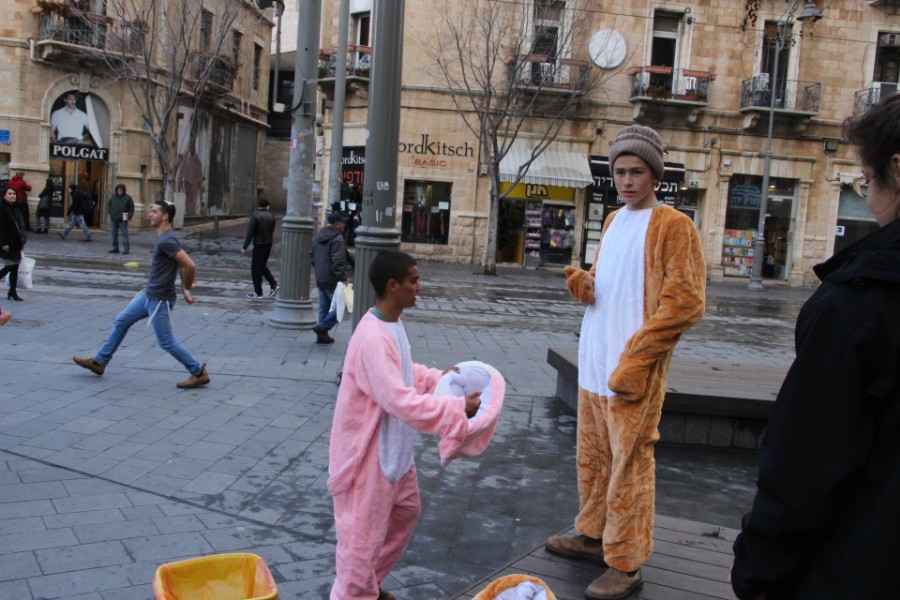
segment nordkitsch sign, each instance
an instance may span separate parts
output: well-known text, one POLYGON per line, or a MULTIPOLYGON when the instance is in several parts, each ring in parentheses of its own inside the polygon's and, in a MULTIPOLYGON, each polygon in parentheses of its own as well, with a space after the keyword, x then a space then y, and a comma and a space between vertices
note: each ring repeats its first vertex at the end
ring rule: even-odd
POLYGON ((55 142, 50 142, 50 154, 51 158, 71 159, 75 159, 99 161, 108 161, 108 156, 109 150, 106 148, 101 148, 77 145, 71 145, 55 142))
POLYGON ((474 147, 467 142, 461 145, 450 144, 438 139, 432 139, 430 134, 422 134, 417 142, 399 142, 398 147, 399 154, 413 154, 412 161, 414 167, 448 167, 448 158, 459 157, 470 158, 474 157, 474 147))

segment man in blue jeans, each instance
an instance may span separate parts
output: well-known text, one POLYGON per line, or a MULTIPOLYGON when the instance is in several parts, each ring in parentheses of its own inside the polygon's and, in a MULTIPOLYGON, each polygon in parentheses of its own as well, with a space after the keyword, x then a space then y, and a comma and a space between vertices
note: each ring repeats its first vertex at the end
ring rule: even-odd
POLYGON ((337 323, 337 314, 329 309, 338 282, 348 282, 347 248, 343 235, 346 224, 346 217, 335 211, 327 215, 328 226, 321 229, 313 241, 310 256, 311 262, 314 268, 316 283, 319 293, 319 312, 318 321, 313 330, 317 337, 317 344, 330 344, 335 341, 328 333, 337 323))
POLYGON ((171 224, 175 216, 175 206, 160 200, 155 203, 149 213, 151 227, 155 228, 158 236, 153 251, 153 256, 146 288, 136 295, 125 309, 116 317, 113 327, 100 351, 93 358, 73 357, 74 363, 99 375, 103 375, 106 367, 132 325, 145 318, 149 318, 160 347, 169 353, 185 367, 190 374, 188 378, 177 383, 178 388, 194 388, 210 383, 205 364, 201 365, 173 336, 170 314, 176 301, 175 275, 180 273, 183 297, 189 305, 196 301, 189 291, 193 286, 195 279, 195 264, 181 247, 171 224))

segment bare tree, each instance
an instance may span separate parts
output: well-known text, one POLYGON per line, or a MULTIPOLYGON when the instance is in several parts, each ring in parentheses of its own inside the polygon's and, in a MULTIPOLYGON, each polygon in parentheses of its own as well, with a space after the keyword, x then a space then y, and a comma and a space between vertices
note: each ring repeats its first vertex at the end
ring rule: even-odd
POLYGON ((586 52, 576 52, 575 47, 587 49, 587 34, 592 15, 579 0, 512 0, 494 1, 472 0, 443 0, 434 12, 433 30, 416 36, 415 42, 437 67, 436 73, 441 85, 445 86, 455 108, 469 130, 478 137, 481 147, 481 168, 485 169, 490 180, 490 199, 486 246, 482 262, 484 274, 496 274, 499 209, 501 202, 528 171, 533 162, 551 145, 565 125, 577 117, 583 100, 598 88, 604 75, 591 68, 586 52), (520 167, 514 181, 505 192, 500 190, 500 163, 523 133, 534 144, 529 158, 520 167))
POLYGON ((235 25, 244 13, 254 20, 263 18, 257 6, 244 0, 208 0, 204 2, 188 0, 106 0, 106 22, 100 39, 94 31, 92 43, 84 44, 83 59, 102 66, 97 70, 124 88, 140 115, 158 157, 163 176, 165 200, 173 201, 175 178, 184 155, 180 152, 175 137, 180 107, 191 107, 188 128, 191 145, 195 139, 201 107, 211 108, 227 96, 233 84, 237 69, 238 56, 232 56, 235 25))

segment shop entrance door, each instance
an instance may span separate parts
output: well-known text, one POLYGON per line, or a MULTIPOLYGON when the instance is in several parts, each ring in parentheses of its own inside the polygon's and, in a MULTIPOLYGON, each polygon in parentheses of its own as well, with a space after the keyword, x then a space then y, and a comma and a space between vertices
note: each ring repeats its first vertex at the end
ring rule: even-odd
POLYGON ((520 199, 504 198, 500 204, 497 235, 498 239, 496 262, 505 263, 523 264, 523 258, 525 235, 525 201, 520 199))
POLYGON ((74 184, 80 192, 88 194, 93 199, 94 207, 90 214, 84 215, 86 224, 90 227, 100 227, 104 219, 106 202, 110 192, 106 183, 107 164, 99 161, 79 160, 65 160, 51 159, 50 164, 50 177, 60 178, 62 183, 64 203, 60 205, 53 203, 51 210, 51 217, 58 217, 66 221, 68 217, 68 208, 71 201, 69 187, 74 184))
POLYGON ((768 198, 766 223, 765 228, 765 250, 762 277, 786 280, 789 271, 792 252, 794 223, 794 204, 792 196, 781 196, 773 195, 768 198))

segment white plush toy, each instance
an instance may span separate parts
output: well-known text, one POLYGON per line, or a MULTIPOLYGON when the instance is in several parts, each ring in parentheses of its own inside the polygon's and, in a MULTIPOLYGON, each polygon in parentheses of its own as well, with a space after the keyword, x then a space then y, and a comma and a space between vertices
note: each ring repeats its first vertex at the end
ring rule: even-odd
POLYGON ((458 448, 447 456, 441 456, 441 463, 444 468, 455 458, 476 456, 483 453, 490 441, 497 424, 503 404, 505 392, 505 382, 502 375, 494 367, 479 361, 467 361, 456 365, 460 372, 449 371, 439 379, 433 392, 434 396, 450 396, 459 397, 481 391, 481 404, 475 416, 469 419, 468 433, 458 448))

